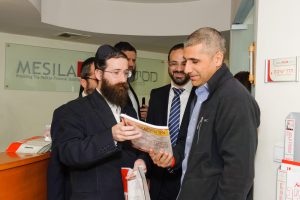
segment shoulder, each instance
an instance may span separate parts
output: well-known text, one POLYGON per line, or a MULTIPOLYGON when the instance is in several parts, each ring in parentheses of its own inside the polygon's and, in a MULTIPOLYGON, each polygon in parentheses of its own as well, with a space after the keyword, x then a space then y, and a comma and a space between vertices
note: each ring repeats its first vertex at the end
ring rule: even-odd
POLYGON ((251 108, 259 111, 259 107, 255 99, 251 94, 239 81, 234 78, 233 78, 226 80, 218 90, 218 96, 219 100, 224 106, 227 105, 238 112, 247 110, 248 108, 251 109, 251 108))
POLYGON ((167 85, 157 88, 151 90, 151 95, 157 95, 164 94, 170 90, 171 86, 172 85, 168 84, 167 85))

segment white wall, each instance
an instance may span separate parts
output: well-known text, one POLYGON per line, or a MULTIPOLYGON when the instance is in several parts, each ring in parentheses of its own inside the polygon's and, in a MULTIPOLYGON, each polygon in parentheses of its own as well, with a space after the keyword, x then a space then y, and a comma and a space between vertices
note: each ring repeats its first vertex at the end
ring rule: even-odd
MULTIPOLYGON (((79 93, 63 92, 52 92, 30 91, 6 90, 4 89, 5 65, 5 43, 13 43, 37 46, 57 48, 91 52, 95 52, 99 45, 93 45, 55 40, 24 36, 4 33, 0 33, 0 151, 4 151, 10 142, 26 138, 35 135, 42 135, 45 125, 51 123, 52 113, 55 108, 77 97, 79 93)), ((143 51, 138 51, 138 57, 161 59, 166 59, 166 54, 143 51)))
POLYGON ((256 64, 257 76, 256 74, 257 81, 255 95, 261 109, 261 124, 259 130, 259 134, 258 147, 256 159, 256 168, 255 189, 254 200, 274 200, 276 196, 276 170, 279 164, 273 162, 273 148, 274 144, 283 142, 284 120, 290 111, 300 112, 300 82, 278 83, 264 83, 265 58, 276 58, 294 56, 300 56, 300 28, 297 22, 300 17, 300 1, 296 0, 257 0, 256 4, 257 8, 257 32, 256 36, 257 40, 257 59, 256 64))

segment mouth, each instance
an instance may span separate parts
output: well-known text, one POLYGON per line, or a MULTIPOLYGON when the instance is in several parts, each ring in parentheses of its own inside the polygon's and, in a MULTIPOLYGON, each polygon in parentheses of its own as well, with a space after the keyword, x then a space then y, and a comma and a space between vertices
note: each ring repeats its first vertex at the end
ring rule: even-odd
POLYGON ((193 80, 191 81, 196 80, 197 80, 199 76, 197 75, 193 75, 189 74, 190 80, 193 80))
POLYGON ((174 72, 173 75, 174 77, 179 78, 183 78, 187 75, 185 73, 181 72, 174 72))

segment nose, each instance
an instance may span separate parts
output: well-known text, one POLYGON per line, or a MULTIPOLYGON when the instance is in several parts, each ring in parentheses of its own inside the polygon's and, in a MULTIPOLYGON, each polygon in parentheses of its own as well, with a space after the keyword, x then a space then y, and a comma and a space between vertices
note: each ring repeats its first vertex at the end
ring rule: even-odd
POLYGON ((175 70, 178 71, 184 71, 185 66, 182 64, 178 64, 180 65, 177 65, 175 70))
POLYGON ((125 83, 123 82, 127 82, 127 77, 128 79, 127 75, 124 74, 126 73, 119 73, 121 74, 120 78, 120 82, 125 83))
POLYGON ((192 71, 191 66, 191 62, 190 61, 186 61, 185 67, 184 70, 185 73, 188 74, 192 71))

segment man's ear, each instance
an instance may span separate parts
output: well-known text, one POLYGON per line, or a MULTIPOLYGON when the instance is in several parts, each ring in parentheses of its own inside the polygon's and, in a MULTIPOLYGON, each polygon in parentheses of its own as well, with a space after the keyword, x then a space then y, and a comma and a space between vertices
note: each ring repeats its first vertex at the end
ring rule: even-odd
POLYGON ((214 61, 216 66, 221 66, 223 64, 224 54, 222 52, 218 51, 215 55, 214 57, 214 61))
POLYGON ((83 88, 86 88, 87 86, 87 80, 80 78, 80 83, 83 88))
POLYGON ((103 72, 101 70, 97 69, 95 69, 95 74, 96 80, 97 78, 100 82, 102 79, 103 72))

